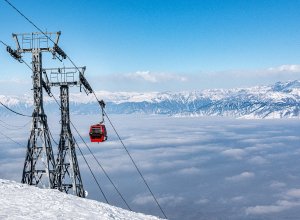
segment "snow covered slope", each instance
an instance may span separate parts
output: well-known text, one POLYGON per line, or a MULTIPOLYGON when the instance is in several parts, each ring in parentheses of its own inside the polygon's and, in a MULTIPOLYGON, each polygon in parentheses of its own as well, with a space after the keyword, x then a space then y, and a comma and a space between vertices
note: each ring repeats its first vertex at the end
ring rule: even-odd
POLYGON ((0 179, 0 219, 41 219, 45 220, 52 219, 59 219, 63 220, 68 219, 88 219, 111 220, 160 220, 156 217, 132 212, 95 201, 81 198, 63 193, 56 190, 43 189, 14 182, 15 181, 4 180, 0 179))
MULTIPOLYGON (((115 92, 115 93, 103 91, 96 92, 98 97, 105 100, 107 104, 107 112, 111 113, 122 114, 142 113, 149 114, 164 114, 176 116, 227 116, 237 118, 300 118, 300 80, 285 82, 279 82, 273 85, 265 86, 257 86, 248 88, 224 89, 213 89, 200 91, 174 92, 151 92, 147 93, 127 92, 115 92)), ((70 94, 70 108, 73 113, 82 114, 99 114, 99 108, 93 96, 87 96, 84 93, 80 94, 70 94)), ((9 105, 15 110, 31 114, 32 110, 32 97, 27 95, 22 97, 10 97, 0 96, 0 101, 9 105)), ((52 98, 47 97, 45 104, 45 108, 46 112, 58 111, 58 107, 52 98)), ((0 114, 8 114, 9 112, 4 108, 0 106, 0 114)))

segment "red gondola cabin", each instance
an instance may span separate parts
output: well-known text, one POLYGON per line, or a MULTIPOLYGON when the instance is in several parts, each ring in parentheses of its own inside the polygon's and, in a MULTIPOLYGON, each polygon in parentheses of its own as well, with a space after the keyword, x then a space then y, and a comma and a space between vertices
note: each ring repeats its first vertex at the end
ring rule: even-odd
POLYGON ((90 131, 89 133, 91 142, 103 142, 107 140, 107 135, 106 128, 104 124, 95 124, 97 125, 93 125, 90 127, 90 131))

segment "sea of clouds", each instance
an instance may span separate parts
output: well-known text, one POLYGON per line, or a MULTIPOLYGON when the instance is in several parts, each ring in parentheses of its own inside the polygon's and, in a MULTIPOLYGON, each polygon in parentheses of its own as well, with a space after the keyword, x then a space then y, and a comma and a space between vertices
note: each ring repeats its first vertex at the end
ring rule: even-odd
MULTIPOLYGON (((178 118, 163 116, 139 115, 111 115, 111 119, 123 140, 145 177, 161 205, 170 219, 298 219, 300 203, 300 125, 299 120, 294 119, 266 120, 246 120, 222 118, 178 118)), ((92 116, 70 115, 73 122, 105 169, 124 196, 133 210, 150 214, 162 216, 112 129, 106 120, 108 131, 108 140, 104 143, 89 143, 88 134, 89 125, 97 123, 100 119, 97 115, 92 116)), ((20 181, 24 162, 27 139, 29 135, 30 125, 28 118, 14 117, 1 117, 0 126, 0 178, 20 181), (20 146, 8 139, 4 134, 21 144, 20 146)), ((76 134, 73 129, 74 135, 95 173, 110 203, 117 206, 126 207, 76 134)), ((89 194, 88 198, 104 201, 81 155, 77 153, 84 185, 89 194)), ((58 140, 60 131, 59 118, 50 114, 48 118, 49 126, 55 139, 58 140)), ((54 151, 55 157, 57 149, 54 144, 54 151)))

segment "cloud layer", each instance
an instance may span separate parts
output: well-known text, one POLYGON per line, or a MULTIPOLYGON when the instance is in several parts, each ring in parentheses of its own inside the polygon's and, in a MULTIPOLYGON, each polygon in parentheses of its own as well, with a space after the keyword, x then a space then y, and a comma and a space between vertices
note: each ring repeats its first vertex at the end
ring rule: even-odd
MULTIPOLYGON (((300 193, 299 186, 300 178, 297 167, 299 156, 298 144, 300 140, 298 133, 300 126, 298 120, 236 120, 216 118, 174 118, 161 116, 131 115, 112 115, 111 118, 123 140, 162 206, 170 219, 222 219, 225 215, 230 219, 284 219, 288 217, 295 220, 299 215, 300 193)), ((159 211, 117 138, 111 127, 107 125, 109 138, 107 142, 100 144, 94 144, 88 143, 94 153, 134 210, 156 215, 160 215, 159 211)), ((10 130, 0 127, 1 131, 19 141, 24 147, 18 146, 1 136, 1 145, 6 147, 0 148, 0 178, 6 178, 19 181, 23 165, 27 138, 29 134, 29 127, 24 130, 10 130)), ((112 204, 123 207, 124 205, 85 147, 80 143, 84 153, 112 204)), ((90 198, 102 201, 103 200, 81 156, 78 156, 83 181, 90 198)), ((73 117, 71 113, 71 118, 81 134, 88 141, 88 127, 99 119, 94 116, 79 116, 73 117)), ((59 118, 50 115, 48 123, 56 140, 59 136, 59 118)), ((7 123, 11 123, 16 126, 25 124, 25 119, 15 118, 2 118, 7 123)), ((79 140, 74 131, 75 138, 79 140)))
POLYGON ((287 65, 283 65, 276 67, 272 67, 268 68, 268 71, 274 73, 300 73, 300 65, 294 64, 285 64, 287 65))
POLYGON ((177 74, 165 73, 155 73, 148 71, 136 71, 138 72, 127 74, 124 77, 131 80, 137 80, 146 81, 152 83, 160 83, 169 81, 173 81, 184 82, 188 80, 186 76, 181 76, 177 74))

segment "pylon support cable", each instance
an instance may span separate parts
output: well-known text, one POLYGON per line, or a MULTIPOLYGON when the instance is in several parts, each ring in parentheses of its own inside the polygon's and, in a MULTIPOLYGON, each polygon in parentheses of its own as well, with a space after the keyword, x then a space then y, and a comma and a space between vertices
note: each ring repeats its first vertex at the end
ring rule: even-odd
POLYGON ((98 187, 100 190, 107 204, 109 204, 108 200, 103 191, 100 185, 93 172, 91 169, 91 168, 84 155, 83 154, 83 153, 76 140, 74 138, 74 141, 80 152, 80 153, 82 156, 90 171, 95 181, 98 186, 98 187))
POLYGON ((11 138, 0 131, 0 134, 8 139, 13 142, 17 144, 22 147, 23 147, 25 146, 16 141, 11 138))
POLYGON ((167 217, 165 213, 159 203, 156 197, 152 191, 150 187, 144 177, 140 170, 136 164, 133 158, 125 145, 117 131, 112 122, 108 116, 105 110, 103 110, 103 111, 109 122, 116 134, 118 138, 122 145, 129 157, 136 169, 143 181, 147 188, 157 205, 164 216, 167 220, 167 217))
POLYGON ((37 29, 42 33, 48 38, 55 44, 55 42, 50 38, 36 25, 28 18, 19 10, 11 3, 9 3, 11 2, 7 0, 3 0, 6 2, 15 10, 24 18, 37 29))
POLYGON ((4 46, 8 47, 8 45, 1 40, 0 41, 4 46))
POLYGON ((23 114, 15 111, 7 106, 8 105, 3 104, 0 100, 0 104, 8 110, 18 115, 26 117, 31 117, 33 116, 23 114))
MULTIPOLYGON (((166 219, 167 219, 167 217, 165 213, 159 203, 156 197, 152 191, 149 185, 138 167, 135 162, 133 158, 122 140, 115 127, 104 109, 103 107, 102 110, 102 111, 104 115, 105 115, 113 129, 117 136, 124 149, 128 155, 130 159, 135 167, 140 176, 147 188, 153 198, 155 202, 166 219)), ((92 92, 99 104, 100 102, 94 91, 92 92)))
MULTIPOLYGON (((78 135, 89 151, 101 169, 116 191, 119 195, 129 210, 132 211, 132 210, 129 205, 126 201, 124 197, 121 193, 117 188, 116 186, 103 167, 100 163, 98 159, 96 158, 94 154, 88 146, 86 142, 85 142, 83 138, 80 134, 78 130, 74 124, 73 124, 71 120, 70 121, 70 122, 72 126, 78 135)), ((57 104, 59 107, 60 105, 59 103, 53 94, 52 95, 52 96, 57 104)), ((78 147, 79 148, 79 146, 74 137, 74 140, 76 144, 78 147)), ((81 150, 79 149, 80 151, 81 153, 81 150)))
MULTIPOLYGON (((20 62, 25 64, 31 71, 33 71, 29 64, 23 59, 22 58, 21 56, 19 59, 20 62)), ((1 40, 0 41, 1 43, 7 47, 11 48, 10 47, 10 46, 5 43, 1 40)))
POLYGON ((49 133, 52 140, 57 146, 59 145, 55 140, 52 135, 52 133, 49 128, 49 133))
POLYGON ((14 127, 6 124, 6 125, 0 123, 0 126, 8 130, 23 130, 25 126, 29 124, 30 123, 26 123, 24 126, 20 127, 14 127))
POLYGON ((117 188, 116 186, 108 175, 104 168, 103 167, 95 156, 94 154, 88 146, 82 137, 77 129, 71 121, 70 121, 72 126, 76 132, 79 136, 82 141, 88 149, 91 154, 99 166, 102 170, 105 175, 113 186, 123 201, 126 205, 129 210, 132 211, 132 210, 129 205, 126 201, 123 196, 117 188))
MULTIPOLYGON (((105 111, 103 109, 103 111, 105 115, 108 119, 110 123, 118 137, 120 141, 135 167, 143 180, 149 191, 165 218, 167 218, 167 217, 159 203, 146 181, 141 172, 137 166, 128 150, 120 137, 117 131, 113 125, 105 111)), ((37 26, 30 20, 21 12, 13 5, 7 0, 4 0, 22 16, 36 28, 43 34, 51 41, 54 43, 54 41, 48 36, 37 26)), ((65 55, 75 68, 80 72, 79 68, 76 65, 70 57, 66 54, 65 55)), ((99 101, 93 90, 92 91, 92 92, 97 100, 99 103, 99 101)))
POLYGON ((15 125, 9 124, 6 122, 0 119, 0 123, 1 122, 7 126, 14 127, 15 129, 19 129, 23 128, 30 123, 31 123, 31 120, 30 120, 26 123, 23 125, 15 125))

